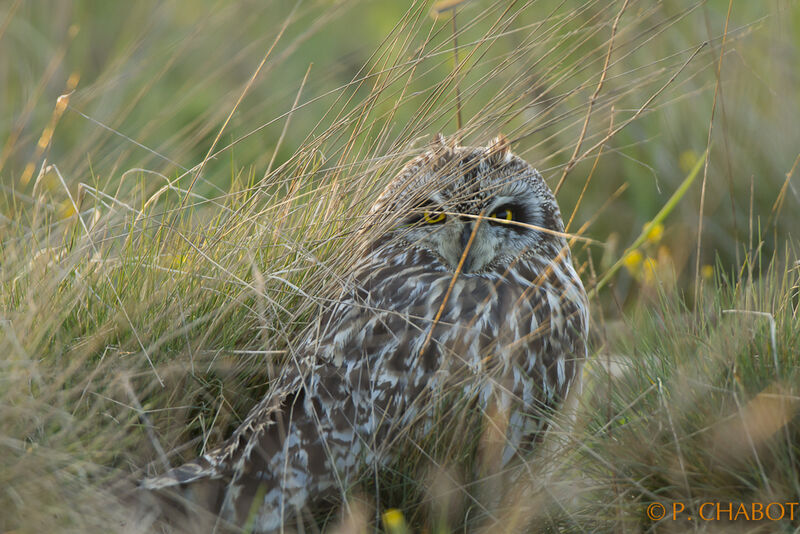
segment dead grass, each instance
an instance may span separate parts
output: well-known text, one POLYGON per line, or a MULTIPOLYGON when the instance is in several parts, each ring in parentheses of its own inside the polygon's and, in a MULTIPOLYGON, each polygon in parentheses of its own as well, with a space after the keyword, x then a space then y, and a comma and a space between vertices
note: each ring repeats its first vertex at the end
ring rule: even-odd
MULTIPOLYGON (((3 85, 0 233, 0 532, 105 532, 118 528, 121 510, 106 489, 113 480, 163 471, 220 442, 267 390, 296 335, 346 273, 357 229, 382 184, 437 131, 455 134, 466 143, 484 142, 502 130, 560 193, 559 202, 573 232, 593 239, 573 245, 586 286, 596 285, 664 205, 706 148, 711 148, 701 184, 666 213, 664 237, 637 244, 643 263, 611 278, 593 302, 595 341, 575 425, 560 420, 555 435, 566 443, 502 479, 488 467, 476 483, 463 465, 486 460, 485 435, 471 435, 463 448, 457 425, 410 449, 406 461, 353 488, 353 515, 373 527, 401 533, 379 516, 392 507, 412 531, 668 532, 689 529, 688 523, 653 522, 644 514, 648 503, 681 504, 695 515, 705 501, 788 501, 800 494, 798 479, 798 282, 792 230, 798 226, 796 186, 798 83, 790 60, 772 60, 776 48, 793 58, 800 48, 794 28, 800 12, 790 1, 761 6, 708 2, 522 2, 468 2, 458 8, 458 63, 449 19, 431 20, 429 2, 390 7, 347 0, 334 3, 199 10, 184 4, 93 12, 89 2, 53 9, 16 2, 0 9, 0 75, 3 85), (695 278, 696 267, 708 264, 715 276, 695 278), (464 126, 455 133, 456 101, 464 126)), ((798 520, 737 527, 795 532, 798 520)), ((721 525, 709 522, 691 528, 710 532, 721 525)))

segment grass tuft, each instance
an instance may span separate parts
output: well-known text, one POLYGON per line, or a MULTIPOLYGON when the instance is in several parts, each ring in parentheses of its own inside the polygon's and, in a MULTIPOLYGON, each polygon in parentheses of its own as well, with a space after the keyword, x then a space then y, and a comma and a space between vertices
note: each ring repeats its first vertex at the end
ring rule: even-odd
POLYGON ((289 357, 297 337, 350 271, 369 207, 388 180, 438 132, 477 145, 503 132, 554 188, 572 236, 576 265, 593 297, 593 345, 582 394, 573 412, 557 414, 552 435, 537 456, 514 472, 498 472, 496 453, 501 418, 443 408, 436 432, 402 443, 401 460, 347 489, 345 510, 309 519, 309 528, 337 532, 677 532, 689 529, 796 532, 795 520, 697 523, 705 503, 794 503, 800 493, 799 289, 796 228, 800 227, 796 181, 800 87, 792 59, 800 54, 800 7, 792 2, 663 1, 391 2, 323 1, 288 4, 135 3, 123 12, 111 4, 81 1, 52 4, 19 1, 0 5, 0 388, 0 532, 104 532, 121 529, 125 510, 108 488, 179 464, 222 442, 265 393, 289 357), (681 512, 677 521, 647 517, 653 502, 681 512), (689 189, 704 164, 703 187, 689 189))

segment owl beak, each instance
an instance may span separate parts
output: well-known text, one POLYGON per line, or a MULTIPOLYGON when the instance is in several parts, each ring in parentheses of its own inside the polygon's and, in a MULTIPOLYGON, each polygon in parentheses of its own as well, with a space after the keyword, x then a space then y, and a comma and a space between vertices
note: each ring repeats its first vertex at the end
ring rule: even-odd
POLYGON ((468 222, 463 224, 462 229, 460 236, 460 244, 462 249, 466 249, 468 243, 473 231, 474 224, 472 222, 468 222))
POLYGON ((473 254, 469 251, 467 251, 467 247, 474 228, 474 222, 468 222, 463 225, 460 237, 460 241, 461 249, 467 253, 462 266, 462 272, 471 272, 473 254))

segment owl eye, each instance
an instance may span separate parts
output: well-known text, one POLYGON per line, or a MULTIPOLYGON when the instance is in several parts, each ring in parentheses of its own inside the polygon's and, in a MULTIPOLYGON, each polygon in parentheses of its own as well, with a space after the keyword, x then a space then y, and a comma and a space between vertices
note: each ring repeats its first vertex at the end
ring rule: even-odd
POLYGON ((505 208, 497 211, 491 214, 491 218, 507 221, 511 221, 515 220, 513 211, 509 208, 505 208))
POLYGON ((446 218, 446 215, 444 213, 440 212, 425 211, 423 214, 423 219, 425 223, 430 224, 435 224, 443 222, 446 218))

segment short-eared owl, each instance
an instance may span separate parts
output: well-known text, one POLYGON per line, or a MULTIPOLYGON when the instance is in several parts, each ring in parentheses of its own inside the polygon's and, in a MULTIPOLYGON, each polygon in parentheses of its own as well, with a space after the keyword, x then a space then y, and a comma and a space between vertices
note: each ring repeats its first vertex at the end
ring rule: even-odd
POLYGON ((507 422, 502 462, 508 462, 532 449, 547 426, 547 416, 561 404, 579 372, 587 351, 588 307, 585 291, 572 263, 557 202, 537 170, 510 151, 508 141, 501 135, 486 147, 459 146, 438 136, 429 149, 406 164, 373 205, 369 213, 355 267, 336 300, 309 326, 274 388, 221 447, 159 477, 145 480, 141 487, 201 507, 235 525, 249 524, 255 532, 272 532, 303 510, 342 490, 360 473, 393 458, 405 437, 436 431, 433 411, 443 394, 484 410, 503 409, 507 422))

